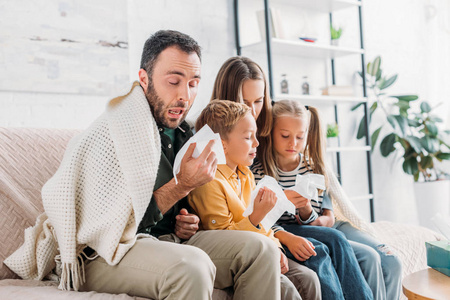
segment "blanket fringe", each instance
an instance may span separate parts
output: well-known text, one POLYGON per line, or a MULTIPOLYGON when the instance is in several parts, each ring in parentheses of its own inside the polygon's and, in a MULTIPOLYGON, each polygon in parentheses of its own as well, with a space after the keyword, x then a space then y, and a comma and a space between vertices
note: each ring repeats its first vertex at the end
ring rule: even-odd
POLYGON ((83 257, 80 253, 77 258, 77 262, 73 263, 62 263, 61 266, 60 284, 59 284, 58 288, 62 290, 66 290, 70 291, 72 288, 76 291, 78 291, 81 285, 85 283, 85 269, 83 257))

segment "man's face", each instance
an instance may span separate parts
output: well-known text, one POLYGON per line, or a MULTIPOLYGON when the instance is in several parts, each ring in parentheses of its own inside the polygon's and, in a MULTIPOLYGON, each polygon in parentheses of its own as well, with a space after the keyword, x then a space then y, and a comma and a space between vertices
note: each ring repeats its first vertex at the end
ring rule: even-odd
POLYGON ((160 53, 154 65, 153 72, 149 81, 147 88, 144 87, 146 97, 152 109, 156 122, 168 128, 176 129, 185 118, 197 94, 198 86, 200 79, 201 64, 198 55, 194 52, 188 54, 174 46, 171 46, 160 53))

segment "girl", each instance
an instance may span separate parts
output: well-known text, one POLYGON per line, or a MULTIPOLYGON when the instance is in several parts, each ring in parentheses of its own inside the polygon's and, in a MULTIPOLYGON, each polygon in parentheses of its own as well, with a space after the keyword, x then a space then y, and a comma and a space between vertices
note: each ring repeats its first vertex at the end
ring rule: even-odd
MULTIPOLYGON (((281 186, 285 189, 294 186, 297 173, 302 175, 313 173, 324 175, 327 184, 333 175, 326 170, 324 155, 325 144, 318 112, 314 107, 306 107, 294 101, 283 100, 275 103, 272 110, 273 122, 272 134, 268 135, 258 151, 263 154, 261 159, 251 167, 257 181, 264 175, 269 175, 278 179, 281 186)), ((390 252, 386 245, 381 244, 369 234, 358 229, 349 222, 345 221, 335 221, 332 204, 325 191, 320 191, 321 195, 317 201, 307 199, 298 195, 295 197, 301 223, 334 228, 344 233, 353 249, 366 279, 373 292, 375 299, 398 299, 400 295, 401 281, 401 261, 390 252)), ((314 226, 301 226, 295 221, 297 217, 286 212, 277 223, 283 227, 285 231, 298 235, 307 235, 324 242, 328 237, 319 230, 311 232, 311 228, 323 228, 314 226)), ((337 206, 345 205, 342 199, 336 198, 337 206)), ((349 219, 357 220, 357 216, 346 215, 349 219)))
MULTIPOLYGON (((293 249, 287 253, 289 258, 297 261, 315 271, 319 277, 322 290, 322 299, 341 299, 345 297, 351 299, 372 299, 372 295, 360 271, 352 250, 344 236, 335 230, 328 228, 319 228, 321 232, 327 234, 327 245, 312 238, 304 238, 298 235, 294 235, 282 230, 282 227, 277 227, 274 234, 282 243, 285 249, 293 249), (345 269, 347 277, 343 278, 345 269), (318 255, 312 256, 315 251, 318 255), (325 251, 317 251, 321 248, 325 251)), ((256 120, 258 131, 258 139, 263 143, 270 134, 272 125, 271 104, 265 77, 261 68, 249 58, 241 57, 232 57, 223 64, 216 78, 211 99, 228 99, 243 103, 250 107, 253 116, 256 120)), ((257 156, 261 156, 261 151, 257 150, 257 156)), ((317 227, 310 227, 312 231, 317 227)))

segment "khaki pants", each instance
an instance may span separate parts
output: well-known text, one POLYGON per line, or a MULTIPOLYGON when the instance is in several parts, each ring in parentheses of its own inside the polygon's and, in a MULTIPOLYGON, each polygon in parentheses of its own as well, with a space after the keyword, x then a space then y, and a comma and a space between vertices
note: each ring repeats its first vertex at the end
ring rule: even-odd
POLYGON ((101 258, 97 258, 86 265, 86 283, 82 286, 82 290, 104 292, 117 294, 122 293, 154 299, 211 299, 213 287, 221 289, 229 287, 234 287, 234 299, 239 300, 249 299, 274 300, 280 299, 281 291, 288 297, 283 299, 300 299, 298 294, 290 281, 280 290, 280 278, 279 251, 274 242, 262 235, 253 232, 239 231, 213 230, 215 231, 200 231, 184 244, 180 244, 156 240, 149 238, 140 239, 116 266, 110 266, 101 258))
MULTIPOLYGON (((301 296, 301 299, 306 300, 322 300, 320 282, 318 277, 316 273, 312 270, 307 267, 296 262, 288 258, 289 271, 285 275, 290 281, 301 296)), ((295 294, 293 294, 291 289, 285 289, 283 283, 281 284, 282 294, 281 299, 299 299, 295 294)))

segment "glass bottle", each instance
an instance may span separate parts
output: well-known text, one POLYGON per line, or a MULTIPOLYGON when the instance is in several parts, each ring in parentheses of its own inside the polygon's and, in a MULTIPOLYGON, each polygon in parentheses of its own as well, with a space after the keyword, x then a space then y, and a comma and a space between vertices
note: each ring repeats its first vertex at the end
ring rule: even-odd
POLYGON ((286 78, 286 74, 282 74, 281 87, 281 93, 284 94, 288 94, 289 92, 288 82, 286 78))
POLYGON ((310 87, 308 82, 308 78, 307 76, 303 76, 304 80, 304 83, 302 85, 302 94, 305 95, 309 95, 310 93, 309 89, 310 87))

